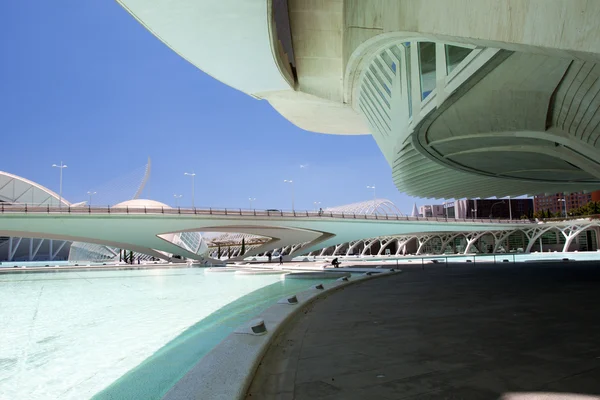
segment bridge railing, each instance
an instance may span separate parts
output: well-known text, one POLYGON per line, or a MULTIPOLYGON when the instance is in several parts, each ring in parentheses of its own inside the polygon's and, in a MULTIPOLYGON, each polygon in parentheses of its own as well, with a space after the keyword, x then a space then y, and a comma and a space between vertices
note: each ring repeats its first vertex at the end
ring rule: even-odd
POLYGON ((199 215, 203 216, 212 215, 237 217, 296 218, 323 218, 369 220, 392 221, 437 222, 489 223, 510 224, 530 224, 534 221, 527 220, 485 219, 465 219, 438 217, 411 217, 394 214, 359 214, 346 212, 295 210, 264 210, 233 208, 209 208, 133 207, 89 206, 65 206, 61 207, 45 205, 13 204, 0 203, 0 214, 26 213, 31 214, 67 214, 80 215, 84 214, 105 215, 114 214, 155 215, 159 214, 168 215, 199 215))

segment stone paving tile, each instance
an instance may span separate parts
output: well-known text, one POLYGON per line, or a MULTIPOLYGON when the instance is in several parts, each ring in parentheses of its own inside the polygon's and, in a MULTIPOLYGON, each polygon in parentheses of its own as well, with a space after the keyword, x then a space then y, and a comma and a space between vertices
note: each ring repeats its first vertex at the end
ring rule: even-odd
POLYGON ((600 269, 573 263, 555 265, 515 265, 495 267, 408 268, 405 273, 365 282, 330 295, 326 300, 315 303, 276 339, 259 367, 247 399, 432 399, 494 399, 510 391, 561 391, 600 395, 600 320, 594 311, 600 302, 600 269))

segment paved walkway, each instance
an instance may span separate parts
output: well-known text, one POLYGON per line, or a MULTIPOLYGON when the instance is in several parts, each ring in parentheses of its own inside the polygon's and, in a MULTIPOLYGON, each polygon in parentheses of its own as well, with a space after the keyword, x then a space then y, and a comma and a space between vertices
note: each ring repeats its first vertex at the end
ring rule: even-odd
POLYGON ((425 270, 404 268, 404 273, 351 286, 315 304, 278 337, 262 361, 246 399, 494 399, 508 392, 564 392, 600 395, 600 269, 589 264, 561 263, 473 266, 428 266, 425 270))

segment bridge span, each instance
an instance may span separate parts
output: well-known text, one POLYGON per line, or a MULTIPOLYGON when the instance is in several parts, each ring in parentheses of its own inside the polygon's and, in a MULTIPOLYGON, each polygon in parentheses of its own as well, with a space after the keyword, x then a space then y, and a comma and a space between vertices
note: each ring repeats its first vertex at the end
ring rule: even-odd
POLYGON ((530 228, 537 225, 529 221, 480 219, 464 220, 456 219, 409 217, 394 215, 364 215, 340 212, 285 211, 271 211, 232 209, 149 208, 67 207, 15 205, 0 205, 0 236, 78 241, 106 245, 153 255, 165 259, 163 252, 198 260, 203 259, 201 255, 192 253, 166 239, 169 235, 180 232, 232 232, 252 234, 270 238, 268 242, 247 252, 244 256, 251 256, 277 248, 283 248, 301 243, 300 247, 294 246, 293 255, 301 255, 342 243, 371 238, 430 233, 467 233, 494 232, 513 231, 518 228, 530 228))

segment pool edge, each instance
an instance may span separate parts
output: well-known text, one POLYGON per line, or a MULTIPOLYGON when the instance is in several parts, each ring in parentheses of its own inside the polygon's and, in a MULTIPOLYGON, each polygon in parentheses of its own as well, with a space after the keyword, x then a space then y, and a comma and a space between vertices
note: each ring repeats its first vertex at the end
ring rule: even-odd
MULTIPOLYGON (((250 319, 262 319, 267 327, 266 334, 258 336, 240 333, 239 328, 230 334, 207 354, 181 379, 164 395, 163 400, 204 399, 243 399, 255 375, 258 366, 272 342, 277 336, 293 318, 313 303, 338 290, 368 280, 393 275, 403 271, 390 269, 369 275, 365 274, 345 281, 341 280, 329 283, 323 284, 324 289, 312 288, 296 294, 298 303, 293 305, 278 303, 270 307, 260 314, 250 319)), ((245 324, 241 328, 248 328, 245 324)))

